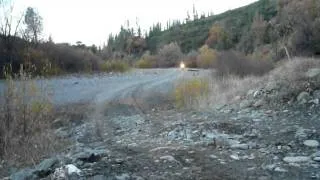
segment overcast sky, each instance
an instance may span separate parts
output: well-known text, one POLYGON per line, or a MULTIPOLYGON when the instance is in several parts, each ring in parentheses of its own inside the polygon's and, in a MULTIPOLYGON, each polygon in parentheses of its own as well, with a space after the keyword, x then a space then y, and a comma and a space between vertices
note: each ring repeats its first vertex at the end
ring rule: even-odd
POLYGON ((130 26, 136 27, 136 18, 143 29, 147 29, 155 23, 160 22, 165 25, 169 19, 173 20, 178 19, 182 20, 186 18, 188 10, 191 15, 193 3, 199 14, 211 12, 218 14, 225 11, 246 5, 257 0, 15 0, 15 11, 22 11, 29 6, 36 8, 43 18, 44 26, 44 31, 43 35, 46 40, 51 33, 54 42, 67 42, 73 44, 77 41, 81 41, 88 45, 96 44, 101 45, 108 40, 108 33, 117 33, 121 25, 125 24, 126 20, 130 20, 130 26))

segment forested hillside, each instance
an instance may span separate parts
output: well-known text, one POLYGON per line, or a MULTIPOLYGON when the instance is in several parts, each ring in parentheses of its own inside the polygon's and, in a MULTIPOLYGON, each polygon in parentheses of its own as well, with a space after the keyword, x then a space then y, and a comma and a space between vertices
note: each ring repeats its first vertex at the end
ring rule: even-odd
MULTIPOLYGON (((165 25, 158 23, 151 27, 148 33, 142 35, 139 29, 136 34, 134 29, 121 27, 121 31, 115 36, 110 35, 108 45, 105 49, 110 54, 119 54, 141 56, 143 51, 148 51, 147 57, 151 54, 157 55, 162 48, 171 43, 179 47, 184 54, 188 54, 192 57, 197 57, 200 49, 204 45, 216 52, 232 50, 242 54, 252 59, 258 60, 262 59, 274 62, 285 57, 298 56, 313 56, 320 53, 319 43, 320 37, 319 33, 320 23, 320 1, 314 0, 307 0, 303 1, 299 0, 261 0, 252 4, 217 15, 208 16, 204 15, 199 16, 195 10, 192 20, 188 15, 185 21, 179 21, 169 22, 165 25), (132 39, 136 37, 136 41, 132 39)), ((146 62, 146 57, 142 59, 146 62)), ((158 63, 149 63, 153 65, 158 63)), ((150 59, 158 59, 154 57, 150 59)), ((147 63, 143 62, 144 66, 147 63)))

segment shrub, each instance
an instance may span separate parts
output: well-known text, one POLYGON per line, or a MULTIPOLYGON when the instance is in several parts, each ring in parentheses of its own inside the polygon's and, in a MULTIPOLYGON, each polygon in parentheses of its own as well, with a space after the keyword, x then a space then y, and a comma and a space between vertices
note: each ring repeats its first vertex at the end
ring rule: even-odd
POLYGON ((296 58, 291 61, 286 61, 280 64, 276 68, 265 75, 260 77, 254 76, 247 76, 242 78, 238 76, 226 76, 217 78, 215 75, 210 81, 210 95, 208 99, 211 103, 218 104, 224 104, 233 103, 233 101, 241 100, 239 98, 246 96, 249 90, 255 90, 264 89, 267 87, 272 89, 267 96, 262 96, 266 102, 270 105, 276 105, 274 106, 282 105, 295 99, 301 92, 306 91, 311 93, 314 90, 320 89, 320 78, 311 79, 306 76, 307 71, 312 68, 320 68, 320 60, 296 58))
POLYGON ((158 53, 158 67, 175 67, 180 61, 183 56, 183 53, 182 53, 180 48, 178 44, 176 43, 170 43, 170 44, 163 46, 164 47, 160 49, 158 53))
POLYGON ((199 55, 197 57, 197 66, 201 68, 211 68, 213 65, 216 59, 217 55, 216 51, 210 48, 206 45, 203 45, 199 50, 199 55))
POLYGON ((214 67, 217 71, 217 75, 222 76, 230 75, 234 75, 242 77, 250 75, 262 75, 270 71, 273 67, 272 63, 268 61, 262 60, 251 60, 246 57, 242 54, 238 52, 232 51, 224 51, 218 53, 217 60, 214 64, 214 67))
POLYGON ((198 66, 197 62, 198 52, 196 51, 192 51, 188 53, 184 59, 184 64, 185 62, 186 67, 193 68, 197 68, 198 66))
POLYGON ((136 67, 141 68, 154 68, 156 66, 156 62, 157 58, 154 56, 150 55, 149 51, 148 53, 147 51, 141 58, 140 60, 136 62, 136 67))
POLYGON ((57 146, 57 142, 52 134, 48 129, 53 117, 53 105, 50 100, 49 94, 50 94, 49 86, 43 80, 39 81, 32 79, 30 73, 25 72, 25 71, 21 65, 20 73, 14 76, 11 75, 11 67, 9 66, 5 68, 5 77, 6 75, 4 90, 0 97, 0 120, 0 156, 5 159, 14 160, 20 162, 26 162, 37 161, 45 155, 56 150, 57 146))
POLYGON ((204 79, 196 78, 198 79, 193 79, 180 82, 176 85, 174 94, 176 106, 179 108, 184 108, 182 107, 190 108, 199 106, 200 102, 208 96, 209 92, 209 81, 204 79))
POLYGON ((106 62, 102 64, 100 69, 105 72, 125 72, 129 70, 130 68, 128 64, 129 63, 127 63, 123 61, 117 60, 114 60, 110 61, 106 61, 106 62))

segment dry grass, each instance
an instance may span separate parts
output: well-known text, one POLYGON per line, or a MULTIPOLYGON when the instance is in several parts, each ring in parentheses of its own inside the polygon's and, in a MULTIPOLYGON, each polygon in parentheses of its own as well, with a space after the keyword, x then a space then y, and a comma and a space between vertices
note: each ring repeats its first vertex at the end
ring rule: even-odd
POLYGON ((0 97, 0 158, 16 164, 23 163, 29 163, 36 162, 45 156, 56 151, 58 147, 59 141, 58 142, 50 130, 50 124, 54 117, 54 109, 50 99, 50 91, 45 81, 37 81, 33 78, 21 68, 20 73, 12 77, 9 72, 10 68, 5 70, 5 75, 6 77, 4 90, 0 97))
POLYGON ((130 68, 129 64, 121 60, 111 60, 113 61, 108 61, 102 64, 100 68, 102 71, 107 72, 125 72, 129 70, 130 68))
POLYGON ((268 99, 268 102, 273 103, 287 102, 291 100, 297 96, 300 92, 305 91, 311 91, 316 89, 320 89, 320 79, 310 79, 305 75, 307 71, 311 68, 320 68, 320 60, 311 59, 303 58, 296 58, 289 62, 287 61, 280 63, 275 69, 271 71, 267 74, 263 76, 249 76, 243 77, 228 75, 230 76, 216 77, 214 72, 210 82, 210 98, 201 104, 208 104, 208 100, 212 106, 212 104, 227 104, 235 102, 245 97, 249 90, 256 90, 263 89, 270 85, 276 88, 276 94, 272 96, 268 99))
POLYGON ((186 80, 181 81, 176 85, 174 94, 175 102, 176 106, 179 108, 190 108, 199 107, 201 102, 208 97, 209 91, 209 82, 207 79, 195 78, 194 79, 186 80))
POLYGON ((216 78, 212 78, 210 82, 210 94, 209 99, 206 100, 210 102, 210 104, 225 104, 232 103, 238 100, 251 89, 258 87, 262 82, 261 81, 262 77, 248 76, 243 78, 235 76, 225 76, 227 77, 216 78))

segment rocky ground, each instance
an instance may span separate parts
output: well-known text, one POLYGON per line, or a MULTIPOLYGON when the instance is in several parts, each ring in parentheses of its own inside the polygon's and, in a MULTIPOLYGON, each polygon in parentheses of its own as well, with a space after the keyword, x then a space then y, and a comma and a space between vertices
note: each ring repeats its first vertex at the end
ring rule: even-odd
MULTIPOLYGON (((316 90, 309 92, 302 92, 291 101, 277 106, 268 105, 265 101, 268 93, 265 88, 250 91, 236 103, 227 105, 213 106, 205 110, 176 110, 169 101, 164 100, 156 106, 144 106, 145 102, 139 101, 118 100, 107 104, 101 108, 98 116, 92 112, 88 114, 89 121, 84 120, 70 125, 56 121, 54 126, 58 137, 68 139, 72 142, 69 148, 53 157, 43 161, 35 167, 23 169, 15 172, 5 179, 92 179, 97 180, 108 179, 123 180, 138 179, 208 179, 225 180, 252 179, 256 180, 289 179, 320 179, 320 148, 319 144, 320 136, 320 115, 319 106, 320 93, 316 90)), ((151 99, 145 98, 146 103, 151 99)))

